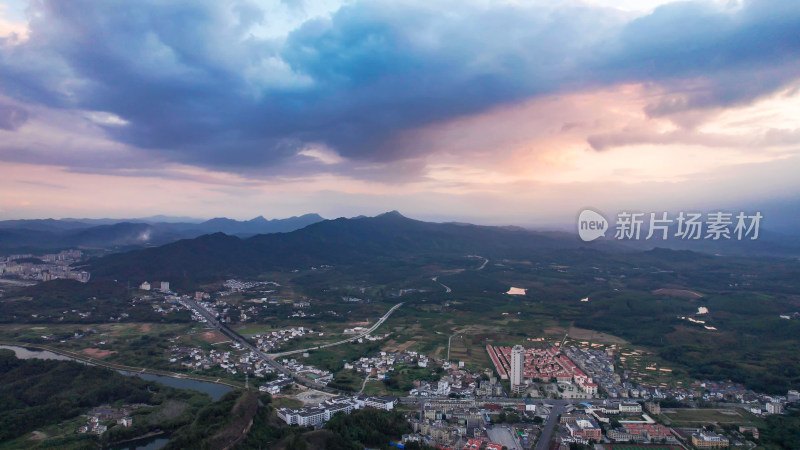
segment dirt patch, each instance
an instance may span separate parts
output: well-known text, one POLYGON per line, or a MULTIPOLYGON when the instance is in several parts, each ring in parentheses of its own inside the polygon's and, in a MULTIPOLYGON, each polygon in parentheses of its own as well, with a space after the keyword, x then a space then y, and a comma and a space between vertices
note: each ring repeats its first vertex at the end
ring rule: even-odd
POLYGON ((605 333, 574 327, 570 327, 568 334, 571 338, 591 341, 595 343, 608 344, 625 344, 628 342, 621 338, 605 333))
POLYGON ((110 355, 118 353, 115 351, 105 350, 97 348, 86 348, 81 351, 91 357, 100 359, 110 355))
POLYGON ((315 405, 327 400, 333 396, 331 395, 320 391, 312 390, 307 391, 299 394, 294 398, 300 401, 304 404, 309 405, 315 405))
POLYGON ((547 335, 562 335, 568 332, 566 328, 558 326, 549 326, 551 327, 546 327, 543 329, 543 333, 547 335))
POLYGON ((404 343, 397 346, 398 351, 405 351, 413 345, 417 343, 417 341, 411 340, 409 340, 404 343))
POLYGON ((151 325, 152 324, 142 324, 139 328, 142 333, 150 333, 152 328, 151 325))
POLYGON ((224 342, 228 340, 228 338, 218 331, 209 331, 201 333, 197 336, 205 342, 210 343, 215 343, 224 342))
POLYGON ((48 438, 47 434, 40 431, 32 431, 31 436, 30 435, 29 440, 38 441, 44 440, 48 438))

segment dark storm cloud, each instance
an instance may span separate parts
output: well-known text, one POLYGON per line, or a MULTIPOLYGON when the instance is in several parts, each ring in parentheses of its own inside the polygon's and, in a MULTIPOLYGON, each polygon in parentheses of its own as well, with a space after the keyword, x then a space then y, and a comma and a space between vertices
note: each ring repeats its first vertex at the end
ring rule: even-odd
POLYGON ((246 1, 230 5, 220 2, 78 1, 46 2, 32 8, 29 40, 19 44, 0 43, 0 91, 23 101, 54 107, 111 112, 128 122, 125 126, 109 125, 105 129, 113 139, 157 154, 172 161, 246 173, 261 170, 273 171, 282 162, 291 161, 307 144, 324 144, 349 159, 348 163, 325 169, 356 175, 360 167, 418 157, 425 150, 404 139, 404 131, 541 95, 624 82, 656 83, 672 94, 647 108, 650 116, 746 102, 786 85, 800 76, 800 10, 794 0, 753 0, 733 12, 695 2, 662 6, 649 15, 630 21, 615 11, 584 6, 480 6, 462 2, 433 5, 428 3, 362 2, 343 7, 329 19, 308 21, 283 39, 261 39, 250 29, 268 19, 262 9, 246 1))
POLYGON ((761 95, 774 91, 800 76, 800 9, 795 1, 752 0, 743 3, 740 10, 732 14, 722 14, 714 6, 695 3, 678 3, 661 6, 652 14, 630 22, 602 54, 608 57, 600 64, 613 80, 626 76, 634 80, 650 80, 664 84, 668 88, 687 95, 668 99, 648 107, 647 112, 652 116, 664 115, 687 109, 726 106, 747 102, 761 95), (681 85, 686 78, 695 80, 687 86, 681 85))

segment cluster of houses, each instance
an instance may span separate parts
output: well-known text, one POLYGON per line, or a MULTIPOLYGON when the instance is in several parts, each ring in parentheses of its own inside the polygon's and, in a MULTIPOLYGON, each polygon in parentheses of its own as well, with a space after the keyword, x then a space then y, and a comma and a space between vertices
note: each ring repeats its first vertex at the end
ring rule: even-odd
POLYGON ((467 396, 476 395, 481 383, 481 373, 472 373, 464 369, 462 363, 456 363, 444 362, 442 366, 445 372, 441 378, 436 382, 419 381, 419 380, 414 381, 414 388, 410 391, 410 395, 422 397, 439 396, 467 396))
POLYGON ((294 359, 283 359, 281 362, 283 366, 287 368, 297 375, 310 379, 322 385, 326 385, 333 380, 333 374, 329 371, 325 370, 309 365, 305 365, 294 359))
POLYGON ((88 418, 88 423, 78 428, 76 432, 81 434, 90 433, 101 435, 109 428, 104 423, 111 421, 116 421, 118 425, 125 427, 131 427, 133 423, 131 412, 136 409, 145 405, 127 405, 120 407, 112 407, 108 405, 101 405, 90 410, 86 415, 88 418))
MULTIPOLYGON (((522 370, 522 378, 528 382, 535 381, 542 381, 547 382, 552 380, 561 383, 574 383, 589 396, 597 395, 598 387, 594 380, 557 348, 553 346, 544 348, 526 348, 523 353, 522 370)), ((497 346, 487 345, 486 350, 497 372, 501 379, 510 379, 512 367, 512 348, 508 346, 497 346)))
POLYGON ((233 279, 229 279, 224 282, 223 285, 229 293, 245 291, 256 288, 264 287, 269 286, 280 287, 279 283, 271 281, 262 282, 258 281, 244 281, 233 279))
POLYGON ((416 352, 408 351, 388 352, 382 351, 371 357, 362 357, 357 361, 344 363, 344 369, 351 370, 373 377, 381 378, 394 370, 395 365, 399 364, 412 365, 418 365, 421 367, 427 367, 429 361, 427 357, 416 352))
MULTIPOLYGON (((496 416, 506 410, 514 411, 521 417, 532 419, 536 413, 536 405, 529 399, 496 399, 484 401, 469 399, 441 398, 433 398, 424 403, 421 409, 409 419, 413 434, 403 436, 403 442, 415 442, 432 447, 452 449, 467 448, 476 448, 477 442, 487 445, 491 443, 487 431, 492 421, 489 415, 496 416)), ((514 427, 525 448, 529 448, 533 438, 539 431, 534 425, 521 425, 514 427)))
POLYGON ((250 339, 255 341, 257 347, 264 352, 269 352, 280 347, 283 344, 293 339, 313 333, 313 330, 305 328, 301 326, 264 333, 252 335, 250 339))
MULTIPOLYGON (((238 373, 248 373, 258 377, 263 377, 268 373, 275 371, 260 358, 252 352, 245 352, 237 353, 230 351, 220 351, 215 349, 207 352, 200 348, 179 346, 175 345, 170 347, 170 355, 169 362, 178 363, 192 370, 208 370, 216 366, 220 367, 230 374, 234 375, 238 373)), ((233 343, 234 350, 244 350, 238 343, 233 343)))
POLYGON ((285 388, 292 385, 293 383, 292 379, 281 373, 278 379, 268 382, 259 387, 259 392, 266 392, 272 395, 278 394, 285 388))
POLYGON ((373 408, 385 410, 392 410, 397 402, 397 397, 378 397, 361 395, 350 397, 344 397, 344 396, 331 398, 315 406, 293 409, 283 408, 277 411, 278 417, 289 425, 314 426, 319 426, 330 420, 337 413, 349 414, 354 410, 365 408, 373 408))

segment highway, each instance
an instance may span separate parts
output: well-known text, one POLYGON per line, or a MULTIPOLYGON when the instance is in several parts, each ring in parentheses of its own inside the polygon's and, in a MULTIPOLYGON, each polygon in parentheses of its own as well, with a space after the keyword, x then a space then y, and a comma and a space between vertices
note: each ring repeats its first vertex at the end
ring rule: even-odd
MULTIPOLYGON (((191 308, 206 319, 208 325, 216 329, 255 354, 263 361, 280 373, 282 373, 294 379, 298 383, 311 388, 338 395, 345 394, 343 391, 337 390, 316 382, 308 378, 295 374, 274 359, 276 357, 307 351, 312 349, 307 349, 277 354, 269 354, 265 353, 252 344, 243 337, 220 322, 217 319, 211 312, 192 300, 184 300, 187 306, 191 308)), ((395 305, 371 327, 366 332, 352 338, 318 347, 314 347, 313 349, 323 348, 348 342, 361 338, 372 332, 385 322, 392 313, 404 303, 399 303, 395 305)))
POLYGON ((303 377, 295 374, 260 350, 240 335, 218 321, 216 317, 203 307, 192 300, 185 300, 186 304, 206 319, 208 325, 218 330, 233 340, 252 352, 263 361, 280 373, 282 373, 294 379, 298 383, 311 388, 334 394, 341 394, 342 392, 318 383, 306 377, 303 377))

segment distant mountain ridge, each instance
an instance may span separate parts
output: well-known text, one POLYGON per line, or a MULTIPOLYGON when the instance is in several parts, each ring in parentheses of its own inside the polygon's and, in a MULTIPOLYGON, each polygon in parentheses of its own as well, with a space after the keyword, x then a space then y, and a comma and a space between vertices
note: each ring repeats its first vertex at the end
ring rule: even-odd
POLYGON ((72 247, 131 247, 166 244, 181 239, 194 238, 205 234, 220 233, 241 236, 251 236, 256 234, 289 232, 323 220, 318 214, 313 213, 284 219, 268 220, 261 216, 245 221, 240 221, 224 218, 218 218, 198 223, 190 222, 161 222, 149 220, 170 219, 164 216, 156 216, 144 219, 134 219, 114 222, 114 219, 85 219, 81 221, 74 219, 45 219, 0 221, 0 249, 24 248, 29 249, 52 249, 72 247))
POLYGON ((637 254, 647 260, 693 261, 714 257, 696 251, 659 248, 658 241, 647 247, 638 247, 612 239, 583 243, 574 233, 536 231, 515 227, 484 226, 458 223, 431 223, 407 218, 395 210, 373 217, 340 218, 320 221, 290 232, 253 235, 245 238, 218 233, 178 241, 159 247, 111 255, 91 261, 87 267, 96 278, 143 280, 163 279, 191 281, 253 276, 272 270, 286 270, 322 265, 360 266, 416 260, 457 258, 477 254, 493 260, 509 259, 551 261, 556 259, 577 261, 594 258, 605 258, 611 255, 637 254))
MULTIPOLYGON (((534 252, 565 249, 579 249, 585 245, 570 233, 544 232, 498 227, 445 223, 432 223, 410 219, 393 211, 373 217, 342 218, 321 221, 288 233, 259 234, 245 239, 220 233, 179 241, 159 247, 111 255, 91 261, 88 268, 96 278, 133 279, 174 279, 189 276, 196 279, 220 279, 226 277, 255 275, 264 271, 325 264, 346 265, 424 257, 428 255, 458 257, 470 254, 478 254, 491 258, 530 258, 534 252)), ((616 248, 616 242, 600 243, 595 248, 616 248)))

